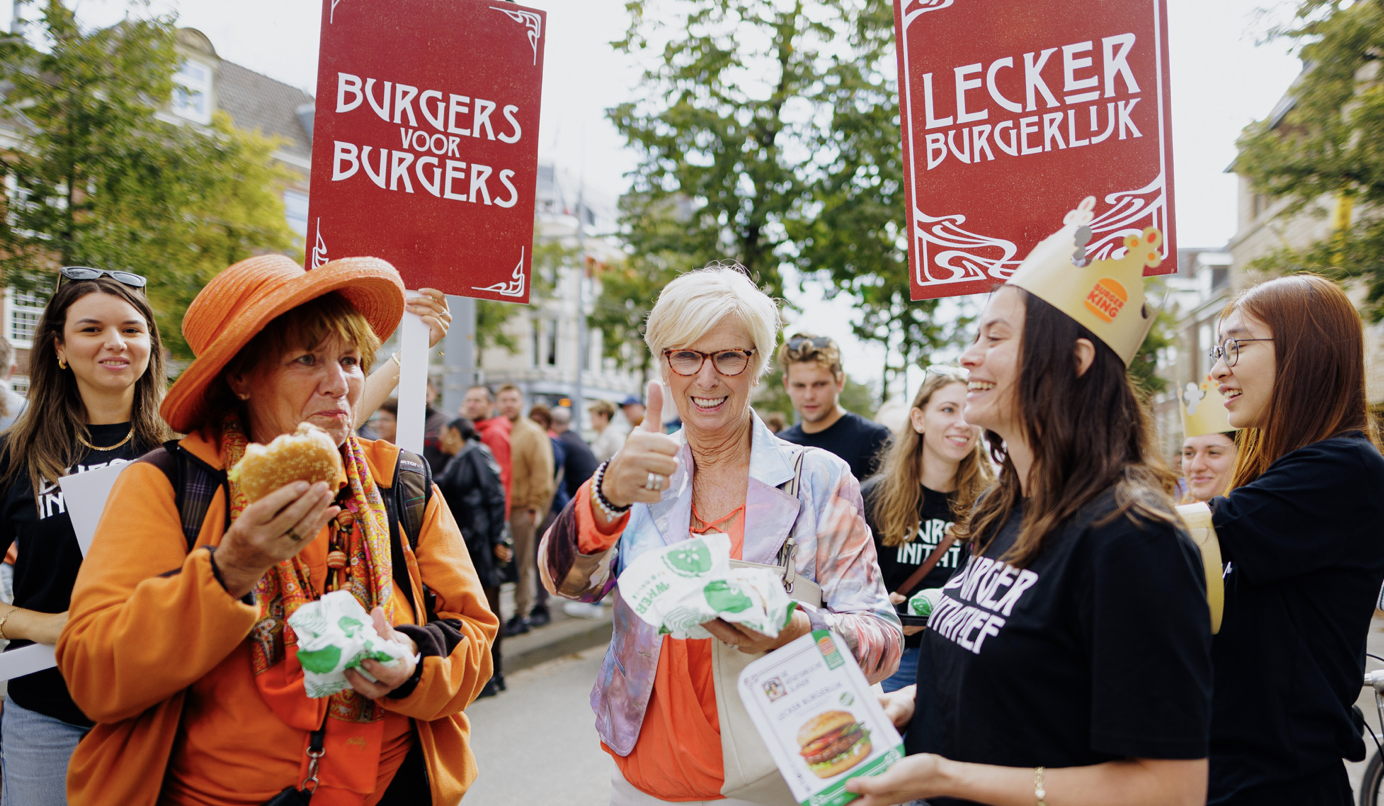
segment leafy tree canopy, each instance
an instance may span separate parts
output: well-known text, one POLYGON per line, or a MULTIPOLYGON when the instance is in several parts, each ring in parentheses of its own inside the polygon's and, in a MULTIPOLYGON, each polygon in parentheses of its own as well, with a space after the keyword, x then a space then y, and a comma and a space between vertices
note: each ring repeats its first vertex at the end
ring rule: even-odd
POLYGON ((1281 216, 1290 217, 1309 211, 1320 214, 1319 202, 1326 196, 1332 200, 1326 207, 1337 210, 1341 225, 1332 238, 1300 250, 1284 248, 1255 262, 1255 268, 1277 271, 1308 268, 1340 280, 1359 278, 1368 286, 1368 311, 1377 321, 1384 313, 1384 145, 1378 133, 1384 130, 1384 85, 1380 80, 1380 60, 1384 55, 1384 4, 1377 0, 1302 0, 1291 22, 1273 32, 1273 37, 1292 43, 1306 67, 1290 90, 1292 107, 1285 113, 1248 125, 1240 138, 1235 171, 1250 179, 1255 192, 1289 200, 1281 216))
POLYGON ((886 397, 895 375, 953 337, 956 323, 938 322, 936 301, 913 303, 909 297, 892 7, 886 0, 630 0, 631 24, 618 49, 650 55, 651 63, 643 78, 644 101, 625 103, 609 111, 612 121, 642 157, 623 219, 632 251, 639 256, 684 256, 690 266, 729 256, 743 264, 772 295, 783 293, 782 266, 793 265, 803 278, 825 280, 830 294, 847 294, 856 304, 860 320, 852 324, 857 337, 883 342, 891 355, 881 395, 886 397))
POLYGON ((0 79, 9 86, 0 102, 0 118, 25 136, 21 147, 0 155, 0 167, 14 183, 0 227, 0 263, 6 283, 24 289, 48 289, 58 265, 81 265, 133 271, 149 278, 148 290, 166 346, 179 358, 192 357, 179 329, 183 312, 204 284, 225 266, 256 253, 295 250, 295 235, 287 225, 279 190, 289 174, 272 159, 275 141, 236 129, 222 113, 207 127, 183 125, 158 116, 174 92, 173 76, 180 64, 173 16, 130 18, 109 28, 88 32, 59 0, 27 4, 41 7, 29 40, 9 36, 0 41, 0 79))

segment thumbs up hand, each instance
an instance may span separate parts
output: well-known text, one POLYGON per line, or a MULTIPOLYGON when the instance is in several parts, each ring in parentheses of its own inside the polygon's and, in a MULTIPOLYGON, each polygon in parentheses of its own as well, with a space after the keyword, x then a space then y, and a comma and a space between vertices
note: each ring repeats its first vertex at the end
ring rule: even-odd
POLYGON ((622 507, 635 503, 653 503, 659 501, 669 484, 669 477, 679 468, 675 457, 679 448, 677 441, 661 431, 661 414, 663 406, 663 389, 659 381, 650 381, 647 388, 647 410, 643 422, 629 436, 625 444, 607 468, 602 480, 602 493, 611 504, 622 507))

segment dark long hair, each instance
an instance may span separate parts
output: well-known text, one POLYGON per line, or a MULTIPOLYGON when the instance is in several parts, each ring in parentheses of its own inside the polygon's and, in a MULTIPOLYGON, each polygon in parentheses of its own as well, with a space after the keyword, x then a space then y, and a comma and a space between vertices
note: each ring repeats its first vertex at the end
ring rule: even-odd
MULTIPOLYGON (((910 416, 895 435, 881 462, 879 487, 873 513, 884 546, 899 546, 909 541, 918 527, 918 514, 923 495, 921 483, 922 474, 923 436, 913 429, 910 416)), ((959 463, 954 478, 957 494, 953 504, 953 521, 963 516, 970 508, 979 492, 993 482, 994 475, 980 439, 973 448, 959 463)), ((966 385, 965 376, 959 372, 943 372, 933 373, 921 384, 910 409, 924 410, 936 392, 953 384, 966 385)))
POLYGON ((1364 431, 1378 449, 1380 444, 1377 430, 1368 413, 1365 378, 1363 329, 1358 312, 1338 285, 1311 273, 1274 279, 1247 290, 1222 312, 1222 319, 1236 309, 1268 326, 1274 342, 1275 375, 1270 397, 1261 421, 1265 426, 1240 430, 1240 449, 1230 489, 1254 482, 1278 458, 1315 442, 1352 431, 1364 431))
POLYGON ((30 353, 28 407, 7 434, 0 456, 6 471, 0 482, 7 486, 23 469, 37 492, 45 481, 56 482, 84 451, 74 445, 74 434, 90 441, 86 409, 73 372, 58 367, 56 346, 63 338, 68 309, 78 300, 92 293, 103 293, 119 298, 134 307, 145 320, 150 336, 149 363, 143 375, 136 381, 131 416, 134 443, 140 449, 151 449, 173 436, 158 413, 167 386, 163 350, 154 315, 143 293, 106 277, 65 283, 51 297, 36 327, 30 353))
MULTIPOLYGON (((1115 490, 1116 508, 1103 522, 1122 516, 1171 522, 1175 476, 1157 455, 1153 422, 1141 405, 1120 358, 1087 328, 1021 288, 1008 288, 999 293, 1020 293, 1025 307, 1016 395, 1020 425, 1034 456, 1020 534, 1005 560, 1023 568, 1041 551, 1044 539, 1082 508, 1110 488, 1115 490), (1079 375, 1075 343, 1085 337, 1095 346, 1095 357, 1086 372, 1079 375)), ((979 500, 968 521, 955 527, 958 538, 977 542, 980 553, 990 544, 1023 496, 1017 471, 998 434, 986 432, 993 456, 1003 467, 997 484, 979 500)))

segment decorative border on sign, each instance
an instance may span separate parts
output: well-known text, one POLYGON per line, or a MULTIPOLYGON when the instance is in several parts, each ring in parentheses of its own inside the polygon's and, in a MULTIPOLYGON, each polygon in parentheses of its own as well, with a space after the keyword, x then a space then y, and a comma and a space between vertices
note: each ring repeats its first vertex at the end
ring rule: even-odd
POLYGON ((989 277, 1007 277, 1019 263, 1014 259, 1018 247, 1010 241, 969 232, 961 226, 966 220, 966 216, 961 214, 934 217, 914 208, 915 234, 921 254, 916 282, 920 285, 935 285, 985 280, 989 277), (934 267, 950 272, 950 276, 932 276, 934 267), (934 260, 930 254, 933 248, 939 249, 934 260))
POLYGON ((334 24, 334 13, 336 8, 343 0, 332 0, 330 8, 329 20, 329 24, 334 24))
POLYGON ((317 229, 315 239, 315 244, 312 252, 313 264, 313 268, 318 268, 329 262, 326 245, 321 234, 320 221, 320 217, 316 221, 317 229))
MULTIPOLYGON (((914 213, 915 224, 914 235, 921 258, 914 281, 922 287, 994 279, 1006 282, 1022 262, 1015 244, 1007 240, 971 232, 963 228, 967 216, 960 214, 931 216, 915 208, 914 213)), ((1089 224, 1094 238, 1086 248, 1088 257, 1093 260, 1104 260, 1123 256, 1125 238, 1130 235, 1139 236, 1145 226, 1153 226, 1165 232, 1167 221, 1164 177, 1160 175, 1143 188, 1106 194, 1101 201, 1111 206, 1089 224)))
MULTIPOLYGON (((1005 239, 970 232, 962 228, 967 216, 961 214, 929 216, 916 207, 916 197, 913 201, 913 233, 919 259, 914 278, 918 286, 925 287, 984 280, 986 276, 1007 281, 1023 258, 1014 259, 1018 247, 1005 239), (949 275, 933 277, 934 269, 941 269, 949 275), (992 256, 995 249, 1004 254, 998 258, 992 256)), ((1123 240, 1128 235, 1141 235, 1144 226, 1154 226, 1167 236, 1169 215, 1166 192, 1166 101, 1163 84, 1163 32, 1159 12, 1162 0, 1152 0, 1154 28, 1158 43, 1154 48, 1158 106, 1159 174, 1141 189, 1107 193, 1102 200, 1111 206, 1092 222, 1093 242, 1086 247, 1089 259, 1110 259, 1124 254, 1123 240)), ((925 13, 951 7, 957 0, 911 0, 912 8, 905 6, 901 46, 907 64, 909 44, 907 33, 909 26, 925 13)), ((908 121, 912 120, 913 84, 901 76, 900 87, 901 110, 908 121)), ((908 142, 909 164, 905 167, 915 178, 919 175, 915 165, 918 154, 911 125, 904 125, 903 131, 908 142)), ((1174 257, 1168 250, 1166 236, 1162 248, 1164 260, 1174 257)))
POLYGON ((906 5, 903 14, 905 31, 913 20, 925 13, 944 9, 953 5, 956 0, 912 0, 911 8, 906 5))
POLYGON ((534 60, 532 64, 536 64, 538 42, 542 35, 542 19, 538 14, 528 11, 514 10, 497 7, 489 7, 493 10, 499 11, 518 23, 525 25, 528 30, 528 38, 534 53, 534 60))
POLYGON ((525 289, 525 276, 523 272, 524 256, 524 251, 521 247, 521 257, 512 274, 510 282, 501 282, 485 287, 472 287, 472 290, 495 293, 505 297, 523 297, 525 289))

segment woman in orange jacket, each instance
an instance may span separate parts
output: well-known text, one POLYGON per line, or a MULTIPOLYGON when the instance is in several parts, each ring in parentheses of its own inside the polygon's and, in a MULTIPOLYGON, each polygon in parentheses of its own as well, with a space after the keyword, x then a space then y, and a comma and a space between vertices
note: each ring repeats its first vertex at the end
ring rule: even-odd
POLYGON ((156 450, 120 474, 73 595, 70 622, 58 642, 58 660, 77 704, 98 723, 73 756, 67 783, 71 804, 259 804, 313 790, 313 804, 457 803, 477 773, 462 712, 491 675, 489 649, 497 628, 459 532, 441 496, 429 496, 414 537, 385 503, 401 474, 400 451, 391 444, 358 439, 353 432, 371 358, 404 310, 403 284, 391 266, 375 259, 341 259, 307 273, 287 258, 266 255, 238 263, 211 281, 189 308, 182 328, 197 357, 170 390, 160 410, 172 428, 188 434, 174 451, 156 450), (284 622, 300 607, 336 589, 349 590, 372 615, 380 636, 404 644, 408 656, 389 666, 364 661, 372 680, 348 670, 351 688, 324 699, 307 698, 294 633, 284 622), (201 519, 187 503, 198 498, 185 467, 205 467, 215 477, 241 459, 249 442, 266 443, 303 422, 322 427, 339 446, 348 480, 337 489, 296 481, 250 504, 236 481, 221 479, 201 519))

